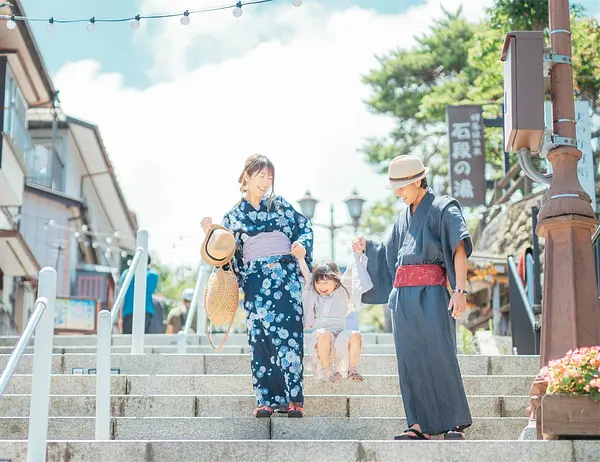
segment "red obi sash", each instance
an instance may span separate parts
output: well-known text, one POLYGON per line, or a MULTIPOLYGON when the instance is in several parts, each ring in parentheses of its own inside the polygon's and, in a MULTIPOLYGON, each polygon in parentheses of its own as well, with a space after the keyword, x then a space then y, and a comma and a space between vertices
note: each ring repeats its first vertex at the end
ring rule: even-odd
POLYGON ((423 265, 407 265, 399 266, 396 271, 394 283, 394 288, 421 286, 447 286, 447 275, 445 270, 441 265, 429 264, 425 264, 423 265))

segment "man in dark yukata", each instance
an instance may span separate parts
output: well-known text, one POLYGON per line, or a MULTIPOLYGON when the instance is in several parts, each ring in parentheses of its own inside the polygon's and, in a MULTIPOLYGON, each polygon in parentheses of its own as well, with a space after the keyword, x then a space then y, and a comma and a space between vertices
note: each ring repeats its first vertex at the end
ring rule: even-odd
POLYGON ((457 356, 455 320, 467 310, 466 294, 467 259, 472 251, 472 242, 459 204, 453 197, 436 195, 428 188, 426 177, 428 170, 417 156, 404 155, 394 158, 388 167, 389 186, 407 206, 397 217, 387 242, 378 244, 359 236, 353 242, 353 251, 364 251, 369 259, 367 269, 374 284, 373 288, 363 295, 363 302, 370 304, 388 304, 391 314, 401 392, 408 425, 406 430, 394 439, 401 440, 427 440, 432 435, 444 434, 444 439, 465 439, 464 430, 473 424, 464 389, 457 356))

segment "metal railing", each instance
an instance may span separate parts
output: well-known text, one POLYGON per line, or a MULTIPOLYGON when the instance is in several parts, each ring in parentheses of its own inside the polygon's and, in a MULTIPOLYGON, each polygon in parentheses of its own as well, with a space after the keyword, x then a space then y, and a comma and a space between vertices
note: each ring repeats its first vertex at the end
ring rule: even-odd
POLYGON ((148 246, 148 232, 140 229, 137 234, 136 249, 131 264, 111 310, 101 310, 97 316, 96 381, 96 405, 95 440, 110 440, 111 379, 112 331, 127 292, 134 278, 135 278, 134 292, 131 349, 132 354, 144 354, 146 283, 146 277, 148 256, 147 252, 148 246))
POLYGON ((213 268, 202 261, 198 269, 198 274, 195 287, 194 292, 187 315, 185 325, 181 331, 177 334, 177 339, 178 353, 183 354, 187 353, 187 339, 194 319, 197 313, 197 334, 201 336, 205 336, 206 326, 206 318, 204 302, 204 293, 213 268))
POLYGON ((513 351, 520 355, 538 355, 540 347, 540 327, 536 321, 535 315, 527 294, 518 272, 514 257, 510 256, 508 260, 509 294, 511 329, 512 333, 513 351))
POLYGON ((33 312, 0 378, 0 397, 4 393, 34 332, 34 351, 30 405, 30 412, 28 433, 27 462, 38 462, 46 459, 46 444, 48 432, 48 423, 51 381, 53 344, 57 274, 55 269, 47 267, 40 270, 39 279, 38 297, 35 303, 33 312))

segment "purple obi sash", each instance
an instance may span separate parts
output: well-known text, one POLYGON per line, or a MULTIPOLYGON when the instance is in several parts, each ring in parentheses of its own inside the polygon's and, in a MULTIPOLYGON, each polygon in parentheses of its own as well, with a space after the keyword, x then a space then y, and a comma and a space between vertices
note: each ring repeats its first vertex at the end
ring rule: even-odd
POLYGON ((263 232, 251 237, 244 242, 243 247, 243 259, 245 264, 248 264, 250 261, 265 257, 270 257, 284 255, 289 255, 291 251, 291 241, 286 235, 278 231, 274 231, 272 232, 263 232))

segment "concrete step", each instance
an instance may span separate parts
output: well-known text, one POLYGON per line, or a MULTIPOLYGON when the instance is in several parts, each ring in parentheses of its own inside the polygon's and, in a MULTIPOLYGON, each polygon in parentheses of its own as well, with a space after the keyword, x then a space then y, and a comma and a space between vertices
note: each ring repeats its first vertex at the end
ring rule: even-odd
MULTIPOLYGON (((122 395, 111 397, 111 415, 116 417, 250 417, 256 404, 255 395, 204 395, 200 396, 182 395, 161 396, 157 395, 122 395)), ((319 417, 404 417, 404 412, 401 397, 393 395, 369 396, 349 395, 307 395, 305 402, 306 416, 319 417)), ((529 403, 529 396, 468 396, 471 414, 476 417, 524 417, 526 407, 529 403)), ((77 395, 51 396, 50 417, 95 417, 95 396, 77 395)), ((6 395, 0 399, 0 417, 29 417, 30 395, 6 395)))
MULTIPOLYGON (((53 342, 54 346, 95 346, 97 342, 96 335, 55 335, 53 342)), ((177 343, 177 335, 157 334, 146 334, 144 339, 145 345, 152 346, 163 346, 177 343)), ((394 345, 392 334, 380 333, 363 333, 363 344, 373 344, 394 345)), ((248 342, 246 333, 232 333, 227 338, 226 345, 247 346, 248 342)), ((210 345, 206 335, 189 334, 187 338, 187 343, 191 345, 210 345)), ((120 346, 131 345, 131 335, 113 334, 112 339, 113 345, 120 346)), ((0 346, 15 346, 19 339, 19 336, 4 336, 0 338, 0 346)), ((216 334, 212 337, 214 342, 220 342, 222 338, 222 334, 216 334)), ((306 330, 305 333, 309 334, 311 330, 306 330)), ((33 337, 30 344, 33 345, 33 337)))
MULTIPOLYGON (((52 348, 54 354, 96 354, 96 346, 56 346, 52 348)), ((363 353, 368 354, 395 354, 395 347, 391 345, 364 344, 363 349, 363 353)), ((152 346, 145 345, 144 349, 144 353, 149 354, 173 354, 178 353, 178 349, 177 345, 152 346)), ((220 353, 229 354, 249 354, 249 349, 248 345, 243 346, 236 345, 225 345, 220 351, 220 353)), ((187 345, 186 353, 191 354, 213 354, 218 353, 210 346, 187 345)), ((131 353, 131 346, 113 346, 111 350, 113 354, 127 354, 131 353)), ((0 347, 0 354, 11 354, 15 347, 0 347)), ((27 347, 24 352, 26 354, 33 354, 33 347, 27 347)))
MULTIPOLYGON (((242 393, 252 393, 251 375, 191 375, 171 376, 167 375, 147 376, 129 376, 128 388, 130 394, 171 394, 175 382, 178 394, 219 394, 236 395, 242 393)), ((364 375, 365 379, 364 383, 358 383, 348 380, 343 380, 336 384, 321 381, 312 376, 305 376, 305 394, 365 395, 400 394, 397 376, 389 375, 364 375)), ((507 395, 514 396, 528 395, 534 376, 464 376, 465 390, 468 395, 493 396, 507 395)))
MULTIPOLYGON (((180 440, 265 440, 272 439, 295 440, 390 440, 407 426, 404 418, 358 418, 308 417, 301 419, 292 419, 285 417, 278 417, 270 419, 242 418, 210 418, 198 417, 184 418, 180 417, 166 418, 122 418, 112 418, 111 429, 114 439, 129 440, 153 440, 157 439, 180 440)), ((473 426, 466 431, 468 438, 474 440, 516 440, 527 423, 527 418, 475 418, 473 426)), ((76 417, 66 418, 49 418, 49 430, 48 439, 53 440, 71 440, 94 439, 95 418, 76 417)), ((27 438, 28 418, 2 418, 0 422, 0 439, 15 440, 27 438)))
MULTIPOLYGON (((395 462, 400 459, 404 462, 436 462, 459 461, 463 462, 502 461, 536 462, 547 461, 591 462, 597 460, 597 455, 600 451, 600 441, 469 441, 455 442, 433 441, 422 444, 411 442, 379 441, 285 441, 278 440, 252 441, 238 441, 233 444, 229 441, 112 441, 100 442, 94 441, 48 442, 47 462, 92 462, 113 460, 131 462, 163 461, 176 462, 204 462, 253 460, 259 453, 264 461, 278 461, 286 454, 293 454, 294 462, 315 462, 364 461, 395 462)), ((0 446, 0 460, 25 461, 27 441, 1 441, 0 446)))
MULTIPOLYGON (((131 394, 152 395, 170 395, 174 393, 185 395, 207 394, 214 395, 235 395, 252 393, 251 375, 238 374, 221 375, 116 375, 111 377, 111 392, 115 395, 131 394)), ((346 380, 333 384, 318 380, 312 376, 305 376, 305 394, 359 395, 399 395, 399 387, 397 375, 364 375, 365 381, 361 383, 346 380)), ((534 376, 491 376, 465 375, 463 378, 467 395, 490 396, 519 396, 528 395, 534 376)), ((84 376, 52 375, 51 393, 58 395, 95 395, 95 377, 91 375, 84 376)), ((14 375, 9 384, 5 394, 29 394, 31 389, 31 375, 14 375)))
MULTIPOLYGON (((141 355, 121 354, 114 354, 111 358, 111 366, 119 369, 122 374, 220 374, 249 372, 250 355, 209 354, 205 355, 188 354, 184 355, 172 354, 141 355)), ((539 356, 497 356, 459 355, 459 361, 462 373, 466 375, 536 375, 539 370, 539 356)), ((72 374, 73 368, 83 368, 85 373, 91 368, 96 368, 96 356, 91 354, 73 354, 53 355, 53 374, 72 374)), ((395 354, 381 355, 363 354, 360 369, 363 374, 396 374, 398 369, 395 354)), ((23 355, 17 369, 17 373, 28 374, 32 372, 33 355, 23 355)), ((10 355, 0 355, 0 368, 5 368, 10 355)))

